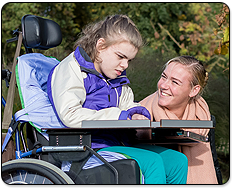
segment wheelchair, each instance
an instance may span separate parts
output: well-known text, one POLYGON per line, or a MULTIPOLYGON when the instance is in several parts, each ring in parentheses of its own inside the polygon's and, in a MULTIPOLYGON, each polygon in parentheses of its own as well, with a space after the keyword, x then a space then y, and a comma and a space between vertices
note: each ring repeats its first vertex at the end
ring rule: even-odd
MULTIPOLYGON (((10 138, 15 132, 16 154, 16 160, 12 160, 2 164, 2 180, 8 184, 140 184, 142 180, 142 176, 138 165, 136 161, 125 157, 119 160, 109 162, 99 155, 96 151, 91 148, 91 132, 87 131, 71 129, 58 126, 43 133, 33 120, 25 119, 18 121, 15 117, 16 113, 12 118, 5 140, 2 147, 2 154, 10 138), (93 155, 103 164, 92 168, 83 169, 83 167, 93 155), (60 169, 64 162, 68 162, 71 166, 69 171, 64 171, 60 169), (27 142, 25 141, 23 130, 26 125, 27 142), (45 137, 49 137, 49 142, 45 137), (23 148, 21 150, 21 144, 23 148)), ((46 50, 57 46, 61 43, 62 39, 61 29, 56 22, 33 15, 24 15, 21 21, 22 27, 22 33, 18 30, 14 30, 15 38, 8 40, 10 42, 18 40, 17 48, 20 49, 22 42, 29 57, 48 58, 53 61, 45 66, 48 74, 50 71, 59 61, 54 58, 49 57, 45 57, 41 54, 33 53, 32 49, 37 49, 46 50)), ((32 63, 35 69, 31 69, 30 75, 35 71, 35 78, 36 82, 44 82, 40 86, 44 91, 48 76, 41 73, 42 71, 35 68, 40 66, 41 61, 37 61, 33 59, 32 63)), ((20 71, 25 69, 25 67, 19 68, 19 62, 16 66, 16 80, 23 110, 26 110, 23 98, 18 75, 20 71)), ((2 70, 2 79, 6 80, 7 84, 11 83, 14 78, 10 80, 10 76, 9 70, 2 70)), ((15 56, 20 60, 19 53, 19 49, 15 56)), ((51 111, 53 107, 49 106, 48 110, 51 111)), ((4 100, 2 96, 2 103, 5 104, 4 100)), ((29 66, 26 62, 24 66, 29 66)), ((35 106, 33 102, 31 106, 35 106)), ((46 128, 50 128, 49 124, 46 128)), ((33 92, 28 94, 33 95, 33 92)))

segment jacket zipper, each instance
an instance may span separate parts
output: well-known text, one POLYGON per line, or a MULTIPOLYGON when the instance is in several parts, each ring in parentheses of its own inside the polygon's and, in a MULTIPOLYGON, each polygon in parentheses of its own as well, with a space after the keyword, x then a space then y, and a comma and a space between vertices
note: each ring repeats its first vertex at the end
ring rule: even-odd
MULTIPOLYGON (((118 102, 119 104, 119 95, 116 88, 114 88, 114 89, 116 93, 117 99, 116 103, 116 107, 120 106, 119 105, 118 102)), ((112 79, 107 80, 103 78, 101 79, 104 80, 107 84, 109 88, 109 85, 108 81, 112 79)), ((110 95, 108 95, 108 99, 110 103, 110 95)))

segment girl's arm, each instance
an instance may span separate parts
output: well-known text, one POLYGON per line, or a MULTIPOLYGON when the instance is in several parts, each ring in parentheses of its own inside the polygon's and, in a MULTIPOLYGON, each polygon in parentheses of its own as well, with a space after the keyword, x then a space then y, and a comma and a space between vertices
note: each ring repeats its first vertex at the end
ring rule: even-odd
POLYGON ((132 90, 128 85, 124 85, 122 88, 122 93, 120 98, 119 107, 122 111, 120 115, 119 119, 135 119, 133 120, 140 119, 151 119, 149 111, 144 107, 141 106, 141 104, 134 102, 134 95, 132 90))
POLYGON ((119 104, 119 108, 122 110, 127 110, 133 107, 140 106, 142 106, 138 103, 134 102, 134 95, 132 90, 128 85, 124 85, 123 87, 122 85, 122 92, 120 98, 119 104))

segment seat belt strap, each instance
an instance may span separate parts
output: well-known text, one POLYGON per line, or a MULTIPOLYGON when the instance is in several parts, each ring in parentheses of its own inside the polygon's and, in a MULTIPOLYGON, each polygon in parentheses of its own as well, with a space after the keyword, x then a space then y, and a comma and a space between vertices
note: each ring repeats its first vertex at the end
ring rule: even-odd
POLYGON ((12 69, 12 73, 10 81, 10 84, 7 96, 6 105, 4 109, 4 112, 2 125, 2 129, 8 129, 8 125, 10 124, 12 116, 13 109, 14 97, 15 92, 16 78, 15 69, 17 62, 17 57, 19 57, 20 53, 20 51, 22 43, 22 32, 19 32, 18 39, 17 47, 16 50, 13 62, 12 69))

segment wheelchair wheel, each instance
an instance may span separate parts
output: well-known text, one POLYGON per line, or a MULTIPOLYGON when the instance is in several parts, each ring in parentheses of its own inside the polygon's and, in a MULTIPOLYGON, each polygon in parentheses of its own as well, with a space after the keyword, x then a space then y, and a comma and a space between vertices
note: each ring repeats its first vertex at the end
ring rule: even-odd
POLYGON ((7 184, 74 184, 74 183, 69 176, 60 169, 50 163, 43 161, 35 159, 17 159, 19 160, 15 160, 7 162, 3 164, 2 165, 2 180, 7 184))

